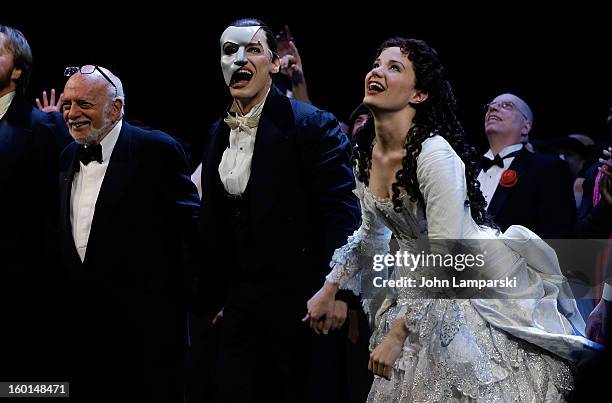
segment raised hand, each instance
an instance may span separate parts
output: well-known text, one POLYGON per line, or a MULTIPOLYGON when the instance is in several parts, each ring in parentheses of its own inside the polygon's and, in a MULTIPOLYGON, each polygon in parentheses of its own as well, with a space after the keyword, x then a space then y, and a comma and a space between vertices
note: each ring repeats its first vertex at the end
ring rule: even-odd
POLYGON ((39 98, 36 98, 37 107, 41 110, 45 112, 61 112, 61 106, 63 102, 63 93, 61 93, 56 103, 56 94, 55 89, 51 89, 51 94, 48 100, 46 91, 43 91, 42 96, 42 104, 39 98))

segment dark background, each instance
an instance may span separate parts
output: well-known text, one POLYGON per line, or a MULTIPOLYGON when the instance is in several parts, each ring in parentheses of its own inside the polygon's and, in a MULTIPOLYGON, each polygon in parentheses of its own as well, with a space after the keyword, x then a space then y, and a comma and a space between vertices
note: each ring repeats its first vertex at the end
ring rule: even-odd
POLYGON ((214 119, 218 117, 229 101, 219 65, 220 53, 218 39, 227 24, 239 17, 252 16, 263 18, 276 32, 288 23, 301 54, 310 95, 314 104, 345 120, 363 96, 363 81, 380 43, 390 36, 397 35, 424 39, 438 50, 454 84, 459 103, 459 114, 472 140, 482 146, 486 140, 482 129, 483 105, 501 92, 511 92, 524 98, 531 106, 535 116, 532 138, 545 140, 572 133, 583 133, 604 142, 607 135, 605 120, 612 101, 612 62, 610 56, 612 36, 607 12, 590 6, 561 8, 557 6, 536 13, 535 4, 510 2, 490 4, 469 8, 436 4, 425 7, 405 2, 379 1, 350 6, 351 12, 331 12, 322 6, 303 3, 287 3, 270 10, 255 2, 245 5, 227 2, 217 3, 215 9, 205 4, 187 7, 178 3, 162 8, 142 7, 130 12, 122 11, 121 4, 65 3, 65 13, 56 8, 51 14, 35 8, 36 14, 24 9, 0 14, 0 21, 23 31, 33 49, 35 67, 29 93, 32 100, 44 89, 64 86, 63 69, 67 65, 99 64, 109 68, 123 80, 126 97, 126 117, 166 131, 197 146, 214 119), (227 8, 227 12, 218 11, 219 6, 227 8))

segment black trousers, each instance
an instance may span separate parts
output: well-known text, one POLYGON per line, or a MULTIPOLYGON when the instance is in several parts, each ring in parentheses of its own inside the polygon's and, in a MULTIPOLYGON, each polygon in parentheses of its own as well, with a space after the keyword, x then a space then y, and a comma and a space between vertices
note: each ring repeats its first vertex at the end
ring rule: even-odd
POLYGON ((301 319, 306 313, 306 296, 296 297, 287 286, 248 284, 242 284, 233 288, 224 310, 221 332, 218 369, 216 379, 215 401, 224 403, 235 402, 319 402, 344 402, 348 401, 346 358, 347 326, 328 335, 316 335, 301 319))

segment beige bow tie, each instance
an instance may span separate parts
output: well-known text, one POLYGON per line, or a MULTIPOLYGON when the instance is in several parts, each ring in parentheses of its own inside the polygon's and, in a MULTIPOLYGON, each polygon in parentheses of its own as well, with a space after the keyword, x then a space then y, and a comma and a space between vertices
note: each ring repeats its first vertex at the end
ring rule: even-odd
POLYGON ((259 115, 255 116, 250 116, 246 117, 238 115, 234 116, 228 113, 227 117, 223 120, 232 130, 239 128, 249 133, 252 131, 249 129, 257 128, 259 121, 259 115))

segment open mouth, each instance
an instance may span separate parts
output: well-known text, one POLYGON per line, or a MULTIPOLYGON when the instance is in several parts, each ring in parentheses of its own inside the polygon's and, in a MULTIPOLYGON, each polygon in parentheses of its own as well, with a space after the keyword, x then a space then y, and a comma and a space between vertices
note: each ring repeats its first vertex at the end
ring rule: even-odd
POLYGON ((369 91, 378 93, 384 91, 385 89, 383 85, 377 82, 376 82, 373 81, 368 84, 368 89, 369 91))
POLYGON ((230 86, 237 85, 243 86, 249 83, 252 78, 254 74, 250 70, 244 69, 240 69, 234 73, 230 81, 230 86))
POLYGON ((70 127, 73 129, 78 129, 84 126, 89 124, 89 122, 87 121, 82 121, 78 122, 72 122, 70 123, 70 127))
POLYGON ((500 121, 503 120, 499 117, 494 115, 489 115, 487 119, 487 122, 494 121, 500 121))

